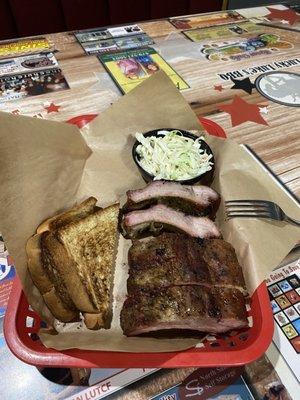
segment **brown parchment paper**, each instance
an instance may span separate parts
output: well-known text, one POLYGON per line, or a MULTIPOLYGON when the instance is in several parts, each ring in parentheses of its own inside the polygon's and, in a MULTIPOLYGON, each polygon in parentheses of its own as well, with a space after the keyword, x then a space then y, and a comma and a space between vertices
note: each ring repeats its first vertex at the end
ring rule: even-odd
MULTIPOLYGON (((144 186, 143 182, 131 157, 131 149, 136 131, 143 132, 151 129, 171 127, 192 130, 202 130, 195 115, 169 78, 162 73, 157 73, 113 105, 82 130, 82 134, 92 153, 85 163, 89 151, 76 128, 62 124, 1 114, 0 134, 2 155, 1 160, 6 166, 1 172, 1 182, 9 182, 8 186, 2 183, 0 198, 0 230, 3 234, 30 303, 45 318, 50 318, 41 297, 28 277, 24 249, 26 241, 41 221, 76 202, 92 195, 98 198, 101 207, 120 200, 126 190, 144 186)), ((251 294, 270 271, 283 259, 299 240, 299 229, 289 224, 274 221, 241 219, 225 221, 222 202, 217 218, 217 222, 224 236, 235 248, 244 273, 248 289, 251 294)), ((138 352, 169 351, 185 349, 198 343, 196 339, 162 339, 128 338, 123 335, 119 325, 119 313, 126 295, 127 253, 130 242, 120 237, 116 267, 114 293, 114 316, 111 330, 91 331, 76 328, 81 324, 54 324, 60 333, 54 335, 44 331, 40 336, 46 346, 61 349, 74 348, 138 352)), ((240 146, 228 140, 206 137, 216 157, 216 175, 213 186, 221 193, 223 200, 260 198, 275 201, 292 217, 300 218, 299 208, 293 199, 286 194, 266 171, 240 146)))
POLYGON ((5 239, 8 250, 13 259, 16 269, 29 303, 41 314, 46 321, 50 322, 54 319, 45 305, 39 292, 35 287, 27 270, 25 248, 26 239, 34 233, 39 223, 55 213, 72 205, 80 182, 86 159, 91 153, 77 128, 71 125, 21 116, 17 117, 10 114, 0 112, 0 180, 1 184, 0 195, 0 231, 5 239))

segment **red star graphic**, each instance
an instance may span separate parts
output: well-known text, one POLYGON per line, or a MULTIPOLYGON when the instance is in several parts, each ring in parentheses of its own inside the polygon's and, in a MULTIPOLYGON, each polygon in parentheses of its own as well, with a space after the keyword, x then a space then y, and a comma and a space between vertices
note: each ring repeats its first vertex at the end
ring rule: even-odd
POLYGON ((231 104, 225 104, 217 105, 218 109, 230 114, 231 118, 232 125, 233 127, 241 124, 245 122, 250 121, 255 122, 259 124, 268 125, 268 124, 261 115, 260 110, 261 105, 257 104, 251 104, 242 99, 241 97, 236 95, 233 100, 231 104))
POLYGON ((20 114, 20 110, 16 109, 11 112, 13 115, 19 115, 20 114))
POLYGON ((59 108, 62 106, 58 106, 56 105, 52 102, 49 106, 43 107, 47 110, 47 114, 53 112, 59 112, 59 108))
POLYGON ((220 92, 222 92, 224 89, 222 85, 214 85, 214 90, 216 90, 220 92))
POLYGON ((296 22, 300 20, 300 15, 295 12, 294 10, 288 9, 284 10, 280 10, 269 7, 267 7, 270 12, 270 14, 267 14, 266 17, 271 20, 274 19, 276 19, 288 21, 289 24, 292 25, 296 22))

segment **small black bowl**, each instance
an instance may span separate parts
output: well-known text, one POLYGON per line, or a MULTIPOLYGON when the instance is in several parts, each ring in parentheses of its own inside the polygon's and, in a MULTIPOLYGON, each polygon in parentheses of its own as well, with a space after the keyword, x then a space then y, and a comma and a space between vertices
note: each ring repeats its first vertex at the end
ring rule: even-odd
MULTIPOLYGON (((175 181, 172 182, 177 182, 181 184, 192 185, 197 183, 209 186, 213 181, 215 166, 214 155, 211 159, 212 163, 213 161, 212 169, 191 179, 175 181)), ((154 178, 154 176, 150 174, 141 167, 139 163, 139 156, 136 151, 137 147, 140 143, 136 140, 133 146, 132 151, 132 156, 134 161, 137 166, 142 177, 146 183, 151 182, 154 178)), ((176 129, 170 128, 161 128, 144 133, 143 136, 147 137, 154 136, 158 137, 161 136, 158 132, 163 130, 166 131, 171 131, 176 129)), ((201 149, 205 150, 208 155, 213 154, 212 150, 206 142, 202 140, 200 140, 201 145, 201 149)), ((199 137, 189 132, 181 129, 177 129, 182 133, 183 136, 196 140, 199 137)))

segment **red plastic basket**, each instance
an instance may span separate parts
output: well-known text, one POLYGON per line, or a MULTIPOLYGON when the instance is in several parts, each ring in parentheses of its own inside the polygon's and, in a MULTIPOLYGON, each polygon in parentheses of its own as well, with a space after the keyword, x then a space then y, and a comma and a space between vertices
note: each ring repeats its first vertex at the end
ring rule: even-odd
MULTIPOLYGON (((39 339, 38 334, 41 324, 41 320, 37 313, 31 310, 22 289, 19 279, 15 278, 8 304, 4 321, 4 334, 7 344, 14 355, 26 363, 38 366, 63 367, 79 367, 92 368, 96 367, 109 368, 140 368, 144 367, 153 368, 200 367, 233 366, 241 366, 256 360, 266 351, 272 339, 274 326, 274 322, 267 289, 264 282, 259 286, 250 299, 250 310, 248 314, 252 319, 252 327, 226 336, 218 337, 214 340, 204 340, 203 346, 179 352, 157 353, 140 353, 93 351, 74 349, 62 351, 46 348, 39 339)), ((224 130, 214 122, 200 117, 200 121, 207 132, 216 136, 226 138, 224 130)), ((93 119, 96 115, 85 115, 87 116, 76 117, 68 121, 82 127, 93 119)))
POLYGON ((4 321, 4 334, 7 344, 14 355, 26 363, 38 366, 63 367, 79 367, 92 368, 96 367, 109 368, 139 368, 146 367, 151 368, 200 367, 231 366, 239 366, 252 362, 261 356, 267 349, 272 339, 274 326, 273 317, 266 285, 262 283, 257 289, 251 298, 251 309, 249 313, 253 321, 253 326, 234 335, 221 337, 213 341, 205 340, 202 348, 195 348, 180 352, 158 353, 139 353, 92 351, 74 349, 62 351, 46 348, 38 338, 38 333, 41 321, 37 313, 30 309, 18 278, 15 278, 4 321))

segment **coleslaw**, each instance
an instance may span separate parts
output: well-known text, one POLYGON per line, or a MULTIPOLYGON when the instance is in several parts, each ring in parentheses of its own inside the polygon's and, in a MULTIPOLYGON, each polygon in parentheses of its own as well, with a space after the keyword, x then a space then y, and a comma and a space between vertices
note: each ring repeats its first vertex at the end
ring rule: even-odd
POLYGON ((154 136, 146 137, 140 133, 136 133, 135 137, 140 144, 137 146, 136 151, 139 157, 138 163, 145 171, 154 176, 154 180, 162 179, 179 181, 191 179, 204 173, 212 169, 213 163, 211 160, 213 156, 212 154, 207 154, 205 150, 201 149, 201 140, 205 140, 202 136, 195 140, 185 136, 178 130, 166 131, 162 130, 157 133, 162 136, 154 136))

